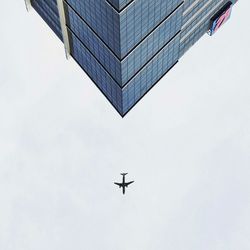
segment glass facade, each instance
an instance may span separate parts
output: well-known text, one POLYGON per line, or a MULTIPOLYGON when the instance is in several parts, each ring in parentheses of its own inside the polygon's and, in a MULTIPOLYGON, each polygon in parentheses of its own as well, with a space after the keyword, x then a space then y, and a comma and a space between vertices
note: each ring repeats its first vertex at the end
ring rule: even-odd
POLYGON ((61 25, 60 25, 58 9, 57 8, 57 4, 56 0, 32 0, 31 3, 33 7, 40 15, 44 20, 51 28, 60 39, 61 40, 62 40, 61 25))
MULTIPOLYGON (((70 43, 70 53, 75 60, 94 82, 119 113, 123 116, 158 82, 178 61, 183 54, 202 36, 209 30, 212 17, 230 1, 233 5, 236 1, 220 0, 126 0, 66 0, 64 3, 67 31, 70 43)), ((57 5, 57 0, 31 0, 32 5, 62 41, 62 34, 57 5)))

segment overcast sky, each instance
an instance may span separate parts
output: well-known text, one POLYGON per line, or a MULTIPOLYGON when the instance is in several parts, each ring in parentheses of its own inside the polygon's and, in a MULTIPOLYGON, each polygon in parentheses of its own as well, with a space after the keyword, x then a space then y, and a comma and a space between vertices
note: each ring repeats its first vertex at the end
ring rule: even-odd
POLYGON ((23 1, 3 1, 0 28, 1 32, 0 89, 0 250, 67 250, 71 249, 106 250, 250 250, 250 244, 250 79, 249 62, 250 56, 249 13, 250 1, 239 1, 235 7, 231 19, 214 37, 204 36, 179 62, 136 106, 123 120, 86 75, 73 60, 66 61, 62 44, 35 12, 27 13, 23 1), (125 197, 112 181, 121 181, 120 172, 129 172, 127 179, 136 181, 128 188, 125 197))

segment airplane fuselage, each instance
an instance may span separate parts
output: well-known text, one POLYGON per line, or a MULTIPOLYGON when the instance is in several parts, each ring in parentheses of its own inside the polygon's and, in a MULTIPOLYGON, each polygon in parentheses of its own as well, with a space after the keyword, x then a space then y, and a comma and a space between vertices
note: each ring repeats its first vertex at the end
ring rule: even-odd
POLYGON ((127 187, 129 187, 127 186, 131 184, 135 181, 127 182, 126 184, 125 177, 126 173, 122 173, 124 174, 120 174, 123 176, 122 181, 122 183, 119 183, 115 182, 115 184, 119 186, 121 189, 122 187, 122 193, 125 194, 126 188, 127 187))

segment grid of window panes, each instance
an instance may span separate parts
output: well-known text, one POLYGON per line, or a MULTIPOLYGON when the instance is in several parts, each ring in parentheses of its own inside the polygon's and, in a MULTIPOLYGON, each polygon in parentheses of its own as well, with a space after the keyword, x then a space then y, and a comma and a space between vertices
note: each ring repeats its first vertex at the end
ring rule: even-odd
POLYGON ((158 0, 138 0, 133 2, 126 8, 121 12, 120 17, 121 49, 121 56, 123 57, 135 46, 154 29, 172 13, 177 7, 183 3, 183 0, 170 0, 166 1, 158 0))
POLYGON ((122 83, 126 83, 148 62, 163 48, 168 45, 169 41, 181 30, 182 22, 182 12, 184 11, 180 8, 177 10, 159 26, 138 46, 126 57, 122 61, 122 83))
POLYGON ((68 26, 87 48, 89 49, 92 54, 98 61, 108 72, 117 82, 120 86, 124 86, 147 62, 156 54, 180 31, 182 23, 182 7, 179 8, 171 15, 132 51, 123 60, 119 60, 114 54, 104 43, 90 27, 69 7, 67 8, 68 16, 68 26))
POLYGON ((100 38, 95 32, 95 31, 90 28, 84 20, 73 11, 71 7, 66 6, 67 14, 67 26, 75 35, 89 50, 92 54, 98 61, 119 84, 121 83, 121 62, 117 57, 100 38))
POLYGON ((119 58, 123 57, 158 25, 176 8, 184 1, 182 0, 170 0, 166 1, 158 0, 140 0, 134 1, 120 13, 118 12, 108 4, 106 0, 67 0, 67 2, 88 24, 119 58))
POLYGON ((59 17, 56 0, 32 0, 31 3, 33 7, 44 20, 50 27, 61 40, 62 40, 62 35, 61 30, 59 17))
POLYGON ((116 10, 109 5, 106 0, 67 0, 66 3, 71 6, 74 11, 83 19, 108 46, 119 58, 120 56, 120 23, 119 18, 120 20, 119 14, 116 10))
POLYGON ((170 69, 175 65, 179 58, 179 46, 180 34, 168 44, 168 46, 163 48, 161 52, 154 57, 146 67, 135 76, 123 89, 123 114, 127 113, 135 104, 139 100, 144 96, 144 94, 148 92, 152 86, 156 84, 166 73, 170 69))
POLYGON ((72 46, 71 49, 71 53, 73 57, 95 83, 104 94, 118 111, 122 115, 122 92, 121 88, 107 72, 93 56, 89 51, 79 40, 70 30, 69 32, 70 38, 72 46))
POLYGON ((132 79, 128 83, 124 88, 121 88, 110 76, 107 72, 98 62, 92 55, 85 46, 81 43, 74 34, 70 32, 71 36, 72 48, 72 55, 90 77, 102 91, 105 95, 116 108, 122 115, 128 111, 167 71, 169 69, 178 61, 179 55, 179 41, 180 35, 177 36, 165 47, 132 79))

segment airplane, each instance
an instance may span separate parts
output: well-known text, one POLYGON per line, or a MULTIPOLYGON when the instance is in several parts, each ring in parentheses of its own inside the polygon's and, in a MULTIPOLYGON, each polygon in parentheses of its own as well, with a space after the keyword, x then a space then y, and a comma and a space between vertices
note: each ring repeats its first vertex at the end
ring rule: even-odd
POLYGON ((114 182, 114 184, 118 185, 120 189, 122 186, 122 191, 124 195, 125 193, 125 188, 127 187, 135 181, 131 181, 126 183, 125 180, 125 176, 129 173, 121 173, 121 174, 123 177, 122 183, 120 183, 114 182))

